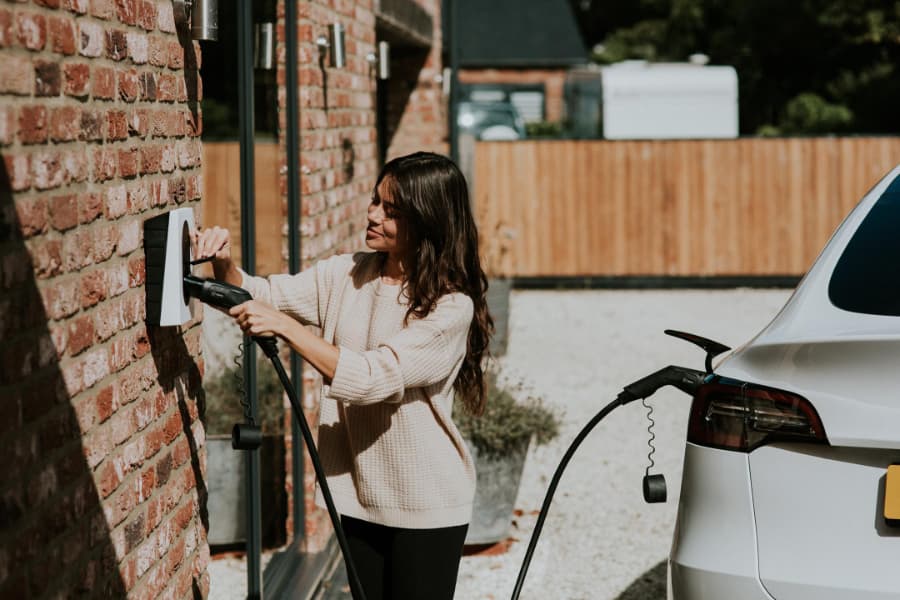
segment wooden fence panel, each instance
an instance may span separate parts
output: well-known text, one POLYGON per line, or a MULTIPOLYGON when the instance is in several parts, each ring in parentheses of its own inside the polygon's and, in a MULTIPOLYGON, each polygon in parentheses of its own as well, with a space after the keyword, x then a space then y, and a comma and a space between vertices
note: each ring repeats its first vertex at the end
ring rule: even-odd
MULTIPOLYGON (((254 147, 255 177, 256 272, 262 274, 278 273, 285 271, 283 225, 285 221, 283 214, 283 199, 280 190, 279 167, 281 162, 277 142, 257 142, 254 147)), ((204 142, 202 148, 203 180, 203 196, 201 204, 201 225, 206 226, 216 225, 228 228, 232 236, 232 253, 239 265, 241 258, 240 184, 240 148, 238 142, 204 142)))
POLYGON ((491 274, 511 276, 766 276, 803 275, 838 224, 873 185, 900 161, 900 137, 861 138, 815 138, 647 141, 558 141, 480 142, 476 143, 472 188, 486 262, 491 274))

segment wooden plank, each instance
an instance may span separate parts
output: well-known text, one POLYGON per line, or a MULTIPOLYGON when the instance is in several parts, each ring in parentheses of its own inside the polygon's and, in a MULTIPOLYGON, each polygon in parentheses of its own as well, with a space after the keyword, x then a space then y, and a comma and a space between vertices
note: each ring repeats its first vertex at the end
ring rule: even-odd
MULTIPOLYGON (((284 214, 284 198, 280 192, 279 169, 281 162, 280 150, 276 142, 257 142, 254 149, 255 166, 256 272, 262 274, 280 273, 286 271, 286 260, 282 257, 286 241, 282 232, 286 218, 284 214)), ((201 202, 201 225, 206 226, 217 225, 229 229, 232 239, 232 254, 241 265, 240 178, 240 150, 238 142, 204 142, 202 149, 203 177, 203 196, 201 202)))

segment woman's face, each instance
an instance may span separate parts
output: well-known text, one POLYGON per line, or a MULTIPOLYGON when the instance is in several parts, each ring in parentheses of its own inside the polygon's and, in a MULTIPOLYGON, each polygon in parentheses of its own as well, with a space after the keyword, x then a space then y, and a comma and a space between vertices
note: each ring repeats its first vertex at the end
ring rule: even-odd
POLYGON ((377 187, 369 206, 367 215, 368 225, 366 232, 366 245, 373 250, 386 252, 390 254, 401 255, 406 249, 406 230, 402 219, 395 215, 390 187, 386 176, 377 187))

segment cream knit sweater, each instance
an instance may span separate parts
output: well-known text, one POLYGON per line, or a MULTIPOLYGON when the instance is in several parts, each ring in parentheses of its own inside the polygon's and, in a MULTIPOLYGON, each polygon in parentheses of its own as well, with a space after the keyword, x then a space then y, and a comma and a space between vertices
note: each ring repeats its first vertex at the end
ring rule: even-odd
MULTIPOLYGON (((243 286, 254 298, 264 300, 303 323, 319 327, 325 340, 339 347, 339 359, 332 382, 322 388, 318 441, 323 467, 339 513, 383 525, 406 528, 431 528, 461 525, 470 521, 475 485, 474 462, 451 416, 454 382, 464 358, 473 311, 472 299, 458 292, 442 297, 429 315, 422 319, 413 318, 404 326, 408 300, 401 293, 401 286, 382 283, 380 276, 381 259, 376 252, 334 256, 296 275, 275 275, 264 279, 243 274, 243 286)), ((321 492, 317 490, 316 503, 324 507, 321 492)))

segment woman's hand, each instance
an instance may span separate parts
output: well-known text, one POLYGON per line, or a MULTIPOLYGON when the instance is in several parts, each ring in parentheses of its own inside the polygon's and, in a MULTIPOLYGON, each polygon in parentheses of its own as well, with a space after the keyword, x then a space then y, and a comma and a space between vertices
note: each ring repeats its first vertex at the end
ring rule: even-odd
POLYGON ((262 337, 283 336, 291 318, 269 304, 260 300, 251 300, 231 308, 228 312, 235 320, 245 334, 249 336, 262 337))
POLYGON ((230 233, 227 229, 216 226, 203 230, 199 228, 192 234, 195 247, 195 260, 213 257, 212 264, 215 278, 236 285, 240 285, 241 279, 232 260, 230 250, 231 246, 230 233))

